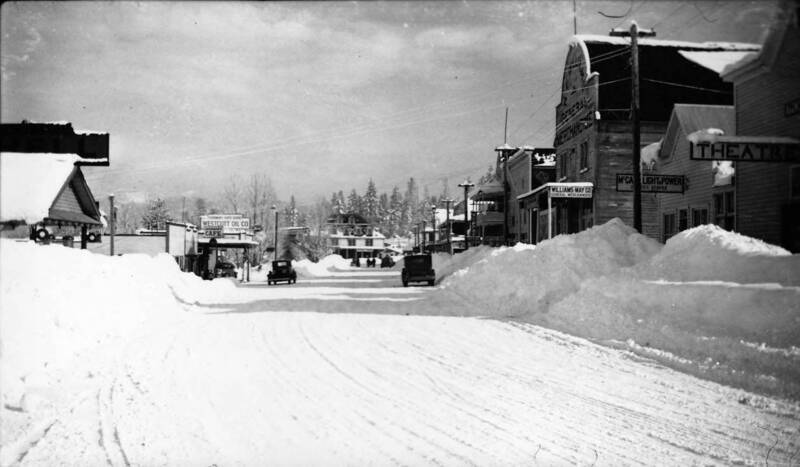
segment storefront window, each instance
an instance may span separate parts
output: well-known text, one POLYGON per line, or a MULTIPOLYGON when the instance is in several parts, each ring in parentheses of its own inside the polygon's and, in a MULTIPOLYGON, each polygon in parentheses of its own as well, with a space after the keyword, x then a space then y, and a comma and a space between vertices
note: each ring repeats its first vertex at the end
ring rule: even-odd
POLYGON ((678 211, 678 231, 683 231, 687 229, 688 227, 688 212, 686 209, 682 209, 678 211))
POLYGON ((714 223, 719 226, 727 230, 733 230, 735 223, 735 212, 734 191, 726 191, 728 192, 714 194, 713 198, 714 202, 714 214, 715 216, 714 223))
POLYGON ((692 226, 695 227, 701 225, 708 224, 708 209, 702 208, 704 209, 692 209, 692 226))
POLYGON ((580 167, 581 171, 588 168, 588 142, 583 142, 580 146, 580 167))

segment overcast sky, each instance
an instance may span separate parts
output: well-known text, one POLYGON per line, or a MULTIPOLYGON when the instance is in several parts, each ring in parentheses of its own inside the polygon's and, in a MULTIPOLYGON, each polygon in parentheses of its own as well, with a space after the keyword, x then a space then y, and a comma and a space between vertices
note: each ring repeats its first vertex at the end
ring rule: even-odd
MULTIPOLYGON (((475 180, 494 162, 493 148, 503 142, 504 107, 509 107, 509 144, 552 146, 555 108, 568 42, 573 32, 572 1, 412 2, 323 2, 275 3, 155 2, 23 2, 2 4, 2 121, 70 121, 76 129, 110 132, 111 167, 85 169, 96 197, 103 198, 112 191, 120 197, 194 195, 213 197, 233 174, 267 173, 285 201, 292 193, 302 202, 355 188, 362 194, 371 176, 381 192, 414 177, 438 194, 446 176, 451 188, 468 176, 475 180)), ((634 18, 643 27, 655 27, 659 39, 760 42, 776 8, 775 2, 631 1, 577 1, 578 33, 605 34, 614 26, 627 27, 634 18), (599 12, 627 17, 618 19, 604 18, 599 12)))

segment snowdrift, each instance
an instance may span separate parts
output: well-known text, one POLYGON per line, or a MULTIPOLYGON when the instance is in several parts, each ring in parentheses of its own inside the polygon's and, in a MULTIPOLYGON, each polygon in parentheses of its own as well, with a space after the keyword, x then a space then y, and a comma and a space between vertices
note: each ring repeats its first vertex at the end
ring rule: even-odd
POLYGON ((293 266, 297 272, 302 277, 323 277, 333 275, 333 271, 345 271, 351 269, 350 260, 346 259, 339 255, 330 255, 321 259, 319 262, 315 263, 307 259, 297 261, 293 261, 293 266))
POLYGON ((800 398, 800 257, 781 248, 710 225, 684 231, 663 245, 641 235, 617 219, 604 224, 574 235, 562 235, 533 247, 518 245, 512 248, 470 250, 472 265, 455 256, 451 264, 442 264, 441 271, 454 270, 441 282, 444 289, 467 301, 481 303, 488 316, 516 318, 574 334, 618 345, 722 382, 800 398))
POLYGON ((156 257, 144 255, 104 256, 82 250, 1 239, 0 243, 2 287, 0 291, 0 307, 2 311, 0 376, 4 403, 12 407, 20 407, 27 387, 47 385, 42 381, 55 376, 63 368, 76 377, 87 377, 98 358, 112 358, 120 342, 125 341, 144 324, 173 317, 181 310, 181 302, 190 304, 234 290, 234 284, 228 280, 203 281, 195 275, 181 272, 173 259, 164 253, 156 257))

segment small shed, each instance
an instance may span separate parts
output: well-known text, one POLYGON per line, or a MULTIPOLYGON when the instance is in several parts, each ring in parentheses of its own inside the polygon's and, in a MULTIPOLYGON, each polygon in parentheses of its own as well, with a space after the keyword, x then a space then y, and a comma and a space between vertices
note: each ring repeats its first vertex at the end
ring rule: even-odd
MULTIPOLYGON (((27 226, 30 238, 46 242, 53 238, 50 227, 72 226, 80 228, 80 242, 82 250, 86 248, 89 229, 102 227, 101 212, 78 164, 83 159, 75 154, 29 153, 1 152, 0 157, 0 225, 5 232, 18 230, 22 226, 27 226)), ((69 239, 64 238, 65 246, 69 239)))

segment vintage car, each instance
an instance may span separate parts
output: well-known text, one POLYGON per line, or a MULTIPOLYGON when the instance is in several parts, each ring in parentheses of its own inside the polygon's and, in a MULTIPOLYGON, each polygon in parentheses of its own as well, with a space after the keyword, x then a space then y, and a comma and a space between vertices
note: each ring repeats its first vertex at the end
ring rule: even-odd
POLYGON ((395 264, 394 259, 393 261, 392 257, 387 255, 388 256, 384 256, 381 260, 381 268, 390 268, 394 266, 395 264))
POLYGON ((432 259, 431 255, 425 254, 419 254, 415 255, 408 255, 404 257, 404 266, 401 273, 402 284, 406 288, 410 282, 427 282, 430 286, 434 285, 435 279, 435 271, 432 267, 432 259))
POLYGON ((297 276, 296 271, 292 268, 291 261, 285 260, 277 260, 272 262, 272 270, 268 272, 268 285, 277 284, 278 281, 286 281, 287 284, 296 283, 297 276))
POLYGON ((214 277, 218 278, 223 277, 236 278, 237 276, 236 266, 233 263, 225 261, 220 261, 215 265, 214 272, 214 277))

